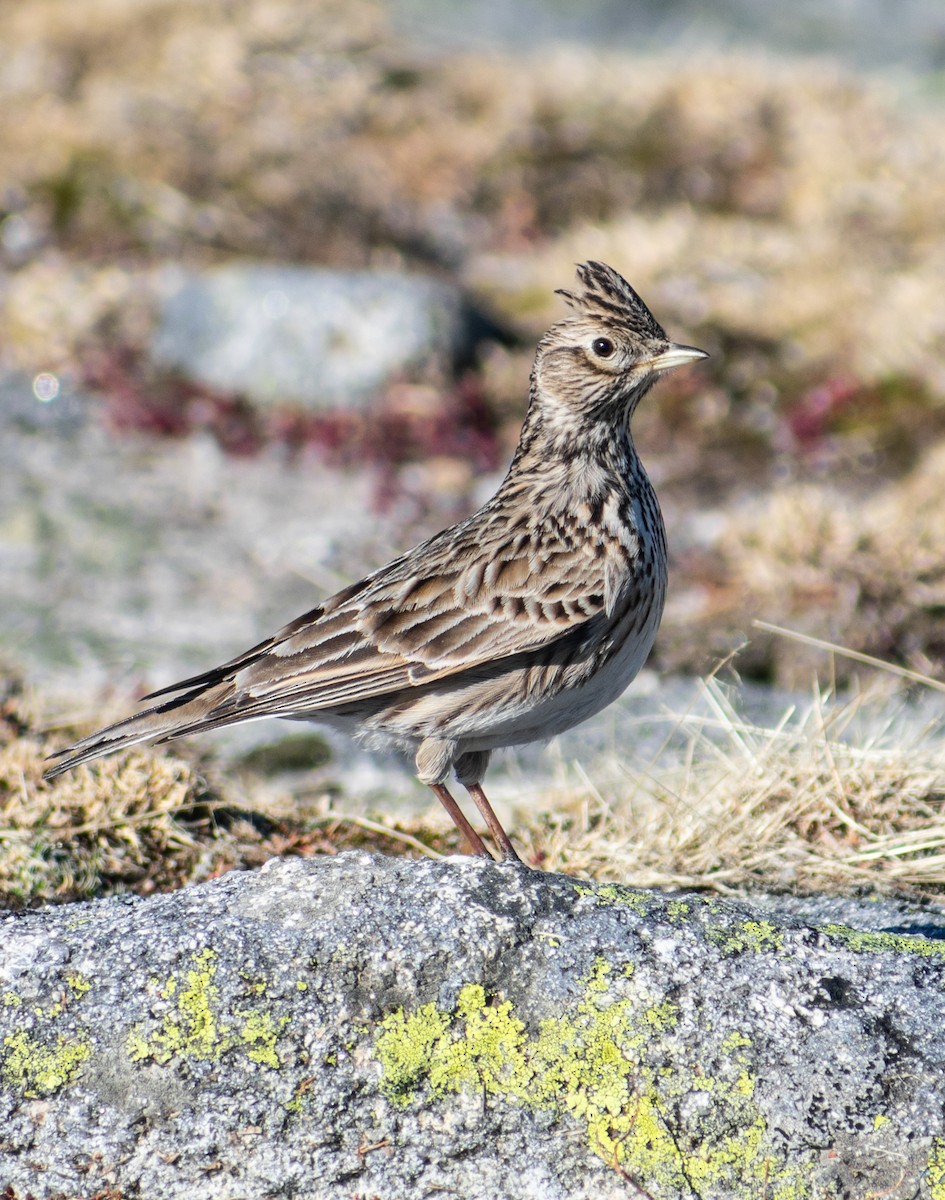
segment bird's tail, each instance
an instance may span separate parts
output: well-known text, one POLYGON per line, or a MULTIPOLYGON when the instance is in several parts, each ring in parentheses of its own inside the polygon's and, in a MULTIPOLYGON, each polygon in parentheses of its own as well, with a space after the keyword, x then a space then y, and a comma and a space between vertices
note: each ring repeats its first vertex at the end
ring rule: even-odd
POLYGON ((199 687, 119 721, 84 738, 49 757, 55 762, 44 773, 44 778, 51 779, 79 765, 128 747, 148 741, 168 741, 183 735, 232 723, 244 718, 237 712, 221 710, 221 703, 232 694, 232 688, 227 682, 208 687, 199 687))

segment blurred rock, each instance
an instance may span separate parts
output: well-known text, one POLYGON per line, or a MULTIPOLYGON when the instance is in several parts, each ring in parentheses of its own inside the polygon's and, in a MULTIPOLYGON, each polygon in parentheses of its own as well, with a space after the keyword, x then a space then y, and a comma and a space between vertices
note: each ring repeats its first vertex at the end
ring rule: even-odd
POLYGON ((184 273, 170 280, 160 325, 152 344, 152 355, 159 364, 178 369, 200 383, 241 394, 260 406, 286 405, 319 408, 364 403, 390 379, 405 373, 444 379, 457 359, 467 352, 474 333, 461 293, 449 284, 429 278, 386 272, 361 273, 295 266, 229 265, 200 273, 184 273))
POLYGON ((631 49, 637 53, 661 53, 697 48, 702 55, 734 47, 762 48, 768 54, 818 55, 861 66, 926 71, 940 70, 945 52, 945 28, 938 0, 899 0, 895 21, 890 21, 886 0, 799 0, 792 4, 737 0, 640 0, 628 5, 618 0, 587 0, 579 5, 562 4, 556 0, 520 0, 513 6, 501 0, 473 0, 445 5, 423 0, 392 0, 390 8, 395 24, 419 44, 445 50, 468 45, 471 38, 477 47, 496 44, 518 52, 545 45, 583 42, 613 49, 631 49))
POLYGON ((123 898, 5 916, 0 923, 0 1149, 7 1190, 23 1196, 135 1195, 222 1200, 265 1195, 311 1200, 409 1200, 441 1193, 470 1200, 725 1200, 812 1196, 935 1197, 945 1173, 942 909, 820 900, 813 922, 767 906, 598 885, 474 859, 411 862, 347 852, 332 859, 283 861, 146 901, 123 898))

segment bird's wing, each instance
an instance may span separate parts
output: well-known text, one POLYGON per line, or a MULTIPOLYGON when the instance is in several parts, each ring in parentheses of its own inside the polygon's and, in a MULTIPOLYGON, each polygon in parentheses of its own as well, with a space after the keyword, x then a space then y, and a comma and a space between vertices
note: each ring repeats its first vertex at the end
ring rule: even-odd
MULTIPOLYGON (((291 712, 335 708, 487 666, 496 660, 531 652, 579 632, 605 609, 604 570, 594 551, 583 552, 554 539, 541 539, 522 532, 490 547, 488 558, 475 540, 454 541, 448 561, 435 554, 414 552, 287 627, 251 657, 234 661, 227 672, 243 709, 291 712)), ((209 685, 222 677, 215 671, 206 678, 209 685)))

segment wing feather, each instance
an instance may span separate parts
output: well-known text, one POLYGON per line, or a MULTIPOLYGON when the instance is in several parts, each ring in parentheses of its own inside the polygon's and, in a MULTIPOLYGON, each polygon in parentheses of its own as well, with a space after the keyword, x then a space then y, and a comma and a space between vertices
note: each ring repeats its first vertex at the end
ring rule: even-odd
POLYGON ((408 555, 337 607, 328 602, 324 614, 282 640, 275 638, 266 650, 238 667, 233 676, 233 702, 246 712, 308 712, 353 704, 467 671, 477 671, 496 661, 532 652, 572 637, 604 612, 605 581, 602 568, 588 555, 577 561, 572 548, 516 540, 503 545, 504 560, 476 571, 459 545, 449 564, 439 562, 434 573, 428 555, 408 555))

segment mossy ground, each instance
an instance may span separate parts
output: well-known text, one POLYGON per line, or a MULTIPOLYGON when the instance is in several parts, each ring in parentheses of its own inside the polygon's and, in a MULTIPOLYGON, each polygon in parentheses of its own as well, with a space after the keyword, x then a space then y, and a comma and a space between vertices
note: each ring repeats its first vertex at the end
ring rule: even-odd
POLYGON ((0 838, 0 907, 27 907, 45 903, 62 903, 122 892, 141 894, 172 890, 231 870, 257 867, 274 856, 308 856, 367 846, 381 853, 401 853, 406 849, 448 854, 458 848, 458 837, 446 828, 413 824, 403 831, 367 820, 362 824, 333 815, 330 795, 309 808, 307 819, 292 819, 268 809, 265 791, 254 801, 252 790, 264 781, 258 772, 254 756, 238 784, 217 776, 210 759, 139 748, 46 783, 42 778, 47 756, 79 732, 72 726, 46 730, 38 698, 16 676, 0 674, 0 807, 4 823, 0 838))

